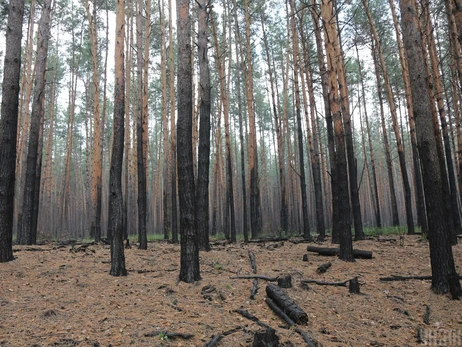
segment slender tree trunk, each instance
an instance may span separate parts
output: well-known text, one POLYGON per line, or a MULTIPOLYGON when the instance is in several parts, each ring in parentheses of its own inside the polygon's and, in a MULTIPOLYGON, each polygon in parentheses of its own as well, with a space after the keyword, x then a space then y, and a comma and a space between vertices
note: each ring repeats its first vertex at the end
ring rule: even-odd
POLYGON ((300 15, 300 27, 299 31, 301 36, 302 42, 306 81, 308 92, 309 103, 306 96, 305 85, 303 74, 301 74, 304 100, 306 117, 307 133, 310 151, 315 198, 317 223, 317 229, 320 239, 325 239, 324 205, 322 191, 322 181, 320 163, 320 155, 318 137, 317 132, 315 99, 312 72, 309 68, 310 64, 303 25, 303 17, 300 15), (310 108, 311 126, 311 131, 307 107, 308 103, 310 108))
MULTIPOLYGON (((144 142, 146 129, 146 116, 144 113, 144 83, 143 79, 144 75, 143 54, 143 34, 142 11, 143 5, 142 0, 137 0, 137 7, 136 25, 137 64, 137 118, 136 125, 137 157, 138 196, 138 233, 139 249, 147 249, 147 233, 146 229, 147 215, 147 192, 146 161, 147 155, 146 151, 147 149, 144 142)), ((147 31, 145 34, 148 35, 147 31)))
POLYGON ((280 123, 274 87, 274 80, 269 47, 266 30, 264 24, 265 21, 262 15, 261 22, 266 56, 268 67, 268 72, 270 81, 272 108, 277 141, 277 151, 279 174, 280 198, 280 227, 282 231, 288 231, 288 222, 287 199, 287 193, 285 173, 284 162, 284 149, 280 123))
POLYGON ((12 247, 13 231, 14 197, 14 192, 17 134, 19 99, 19 88, 21 64, 21 51, 22 29, 24 6, 24 0, 11 0, 9 6, 6 35, 5 54, 3 69, 2 97, 0 127, 0 262, 7 262, 14 259, 12 247))
MULTIPOLYGON (((363 74, 362 69, 362 65, 359 58, 359 52, 355 41, 355 47, 357 55, 359 71, 359 75, 361 87, 362 97, 364 108, 364 115, 368 140, 369 152, 371 160, 372 178, 372 182, 375 202, 374 206, 375 218, 376 224, 378 228, 382 228, 382 221, 380 209, 380 201, 378 189, 375 159, 370 128, 369 119, 367 111, 366 103, 365 88, 363 74)), ((366 162, 366 156, 365 159, 366 162)))
POLYGON ((110 187, 109 198, 109 203, 108 234, 112 235, 111 240, 111 267, 110 274, 113 276, 124 276, 128 274, 125 267, 125 259, 123 241, 124 232, 123 213, 122 173, 124 146, 124 138, 125 126, 124 122, 125 112, 125 74, 124 70, 125 12, 125 0, 117 0, 116 5, 116 30, 115 63, 114 102, 113 135, 112 153, 111 157, 109 187, 110 187))
POLYGON ((393 127, 397 144, 397 148, 403 184, 405 199, 406 216, 408 232, 411 235, 415 233, 414 228, 414 224, 412 210, 412 199, 409 181, 406 167, 406 163, 403 143, 402 141, 398 123, 398 118, 396 108, 387 70, 384 58, 382 52, 379 38, 372 19, 368 6, 367 0, 362 0, 369 22, 371 30, 371 33, 375 42, 375 46, 382 71, 385 86, 392 119, 393 127))
MULTIPOLYGON (((413 106, 416 116, 416 129, 420 156, 421 154, 423 180, 426 196, 426 204, 428 213, 430 254, 432 271, 432 290, 437 293, 446 293, 452 288, 460 292, 460 283, 456 273, 450 240, 450 235, 447 229, 447 225, 442 183, 443 177, 439 163, 437 146, 433 129, 429 92, 425 67, 422 63, 425 59, 423 54, 424 49, 418 26, 419 17, 416 2, 412 0, 400 0, 400 7, 402 16, 401 21, 404 45, 409 68, 413 106)), ((455 297, 459 293, 452 293, 455 297)))
MULTIPOLYGON (((328 77, 325 60, 323 52, 320 23, 319 25, 320 15, 315 9, 316 7, 316 0, 311 0, 311 12, 313 21, 316 43, 317 53, 317 57, 321 78, 322 93, 324 101, 324 110, 326 119, 326 123, 328 142, 328 149, 330 165, 331 189, 332 197, 338 196, 338 190, 336 174, 335 154, 334 145, 334 136, 331 107, 329 97, 329 86, 328 77)), ((338 207, 339 207, 338 200, 333 198, 332 201, 332 219, 333 223, 332 234, 332 243, 339 243, 338 232, 339 228, 338 207)))
POLYGON ((172 13, 173 9, 171 0, 169 0, 169 67, 170 77, 169 81, 170 91, 169 95, 170 97, 170 117, 171 125, 170 129, 171 133, 170 146, 171 144, 171 164, 170 168, 171 178, 171 195, 172 199, 171 203, 172 219, 172 242, 176 244, 179 243, 178 234, 178 218, 177 195, 177 155, 176 150, 177 146, 176 142, 175 103, 175 86, 174 59, 173 24, 172 13))
POLYGON ((296 110, 297 131, 298 141, 298 148, 300 171, 300 186, 302 202, 303 228, 303 235, 304 239, 309 240, 311 239, 310 233, 308 211, 308 203, 306 185, 306 178, 304 161, 303 138, 301 115, 301 102, 300 97, 299 74, 299 57, 298 36, 296 27, 295 8, 294 0, 290 0, 290 4, 291 10, 290 14, 291 20, 291 26, 293 51, 294 69, 293 73, 294 79, 296 110))
POLYGON ((251 20, 249 5, 249 0, 245 0, 245 25, 246 47, 246 93, 249 122, 249 134, 250 136, 248 146, 248 165, 250 181, 250 210, 251 230, 252 238, 258 237, 261 231, 261 218, 260 195, 259 183, 258 162, 258 157, 254 102, 253 96, 254 92, 253 81, 253 68, 251 42, 250 20, 251 20))
POLYGON ((18 231, 18 244, 36 244, 37 234, 37 229, 33 229, 33 209, 34 199, 40 198, 35 195, 36 189, 36 185, 40 186, 40 181, 37 181, 37 169, 38 157, 43 154, 38 152, 40 138, 41 126, 43 126, 44 107, 44 99, 46 79, 46 73, 48 46, 50 34, 51 6, 52 0, 46 0, 43 5, 41 18, 39 24, 39 34, 37 48, 37 55, 35 75, 35 84, 33 102, 31 116, 31 126, 29 134, 29 139, 27 156, 26 177, 24 192, 22 215, 22 230, 18 231))
POLYGON ((236 51, 236 64, 237 68, 236 75, 236 84, 238 105, 239 127, 240 156, 241 162, 241 177, 242 191, 243 227, 244 241, 248 243, 248 219, 247 196, 247 191, 245 163, 245 150, 244 129, 242 113, 241 86, 241 72, 244 68, 241 64, 240 58, 242 54, 242 42, 239 30, 237 15, 237 1, 233 0, 233 4, 235 8, 233 12, 234 16, 235 30, 235 35, 238 37, 235 41, 236 51))
POLYGON ((335 140, 335 152, 336 174, 337 195, 333 196, 333 200, 337 200, 338 206, 338 232, 340 244, 340 251, 339 258, 345 261, 354 261, 353 253, 351 229, 350 208, 348 186, 348 176, 346 154, 344 132, 344 128, 342 120, 341 100, 339 98, 339 88, 338 83, 339 73, 338 69, 340 57, 340 53, 334 13, 332 3, 327 0, 322 0, 321 7, 321 14, 324 21, 325 41, 325 47, 327 55, 328 68, 327 66, 329 93, 329 101, 334 122, 335 140))
POLYGON ((211 250, 209 242, 209 177, 210 155, 210 133, 211 125, 210 121, 211 103, 210 71, 208 57, 208 37, 207 33, 208 9, 206 0, 199 0, 198 5, 198 56, 200 71, 200 78, 199 82, 200 92, 200 118, 198 159, 197 196, 196 201, 199 245, 199 249, 207 251, 211 250))
MULTIPOLYGON (((442 81, 441 80, 439 68, 439 63, 437 57, 436 45, 433 31, 433 27, 428 7, 430 3, 426 2, 424 6, 424 13, 426 16, 426 28, 427 42, 430 60, 431 69, 433 73, 434 98, 436 98, 437 105, 443 139, 444 155, 446 159, 447 175, 449 186, 449 195, 451 210, 450 217, 452 214, 454 228, 452 229, 451 238, 451 244, 457 244, 457 236, 461 231, 461 227, 459 210, 457 198, 457 189, 451 150, 451 145, 448 132, 448 127, 446 119, 446 112, 444 106, 442 81)), ((437 127, 438 132, 440 131, 438 123, 434 123, 437 127)))
POLYGON ((377 61, 375 50, 375 44, 373 44, 373 57, 376 77, 377 85, 377 94, 379 102, 382 131, 384 147, 385 154, 385 158, 387 166, 388 179, 390 196, 390 201, 392 216, 392 226, 399 226, 399 219, 396 196, 393 172, 393 165, 391 157, 390 149, 385 118, 383 102, 382 93, 382 85, 380 79, 379 65, 377 61))
POLYGON ((195 205, 195 188, 193 166, 192 135, 192 76, 191 53, 191 20, 189 10, 189 0, 177 0, 177 20, 178 64, 177 79, 178 95, 177 106, 178 112, 177 135, 178 190, 179 194, 180 212, 181 252, 181 266, 179 280, 189 283, 200 280, 199 259, 199 254, 197 234, 197 225, 195 205))
POLYGON ((410 84, 409 72, 407 62, 404 56, 404 51, 397 17, 395 13, 395 9, 393 1, 389 0, 391 10, 397 39, 400 61, 403 73, 403 79, 405 87, 406 104, 407 106, 409 122, 412 153, 414 168, 415 194, 417 210, 418 224, 421 226, 423 234, 427 234, 428 230, 425 208, 425 200, 422 182, 421 167, 418 150, 415 126, 414 112, 412 106, 412 98, 410 84))

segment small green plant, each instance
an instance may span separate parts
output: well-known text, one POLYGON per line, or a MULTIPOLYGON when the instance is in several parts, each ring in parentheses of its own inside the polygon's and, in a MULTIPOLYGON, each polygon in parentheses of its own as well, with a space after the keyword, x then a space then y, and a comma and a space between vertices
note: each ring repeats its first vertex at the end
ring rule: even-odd
POLYGON ((161 332, 159 335, 159 339, 162 341, 169 341, 168 335, 164 332, 161 332))

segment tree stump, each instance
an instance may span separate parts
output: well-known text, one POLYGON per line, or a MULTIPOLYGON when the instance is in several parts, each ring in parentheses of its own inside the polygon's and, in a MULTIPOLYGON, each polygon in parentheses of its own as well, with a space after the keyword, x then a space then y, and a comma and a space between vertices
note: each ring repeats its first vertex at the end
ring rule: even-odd
POLYGON ((349 292, 355 294, 360 294, 360 284, 357 276, 349 281, 349 292))
POLYGON ((263 331, 259 331, 255 332, 252 347, 278 347, 279 345, 279 338, 276 334, 275 330, 269 327, 267 329, 263 331))
POLYGON ((329 262, 324 264, 323 264, 318 267, 316 271, 318 274, 325 273, 331 266, 332 265, 331 262, 329 262))
POLYGON ((305 262, 308 262, 308 256, 309 255, 305 254, 303 255, 303 259, 301 259, 305 262))
POLYGON ((291 275, 285 275, 280 277, 279 277, 277 281, 279 287, 284 288, 291 288, 292 286, 291 279, 291 275))

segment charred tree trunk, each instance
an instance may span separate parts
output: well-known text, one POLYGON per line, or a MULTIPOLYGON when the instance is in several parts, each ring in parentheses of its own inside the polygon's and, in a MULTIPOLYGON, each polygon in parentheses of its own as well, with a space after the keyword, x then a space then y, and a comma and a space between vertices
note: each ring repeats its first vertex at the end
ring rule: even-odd
POLYGON ((195 188, 193 166, 192 135, 192 76, 191 53, 191 21, 189 9, 189 0, 177 0, 177 25, 178 59, 177 84, 178 90, 177 107, 178 111, 177 134, 178 191, 179 192, 180 214, 181 249, 181 266, 179 280, 189 283, 200 280, 199 263, 199 253, 197 235, 197 226, 195 200, 195 188))
POLYGON ((36 244, 37 234, 37 229, 33 229, 33 210, 34 200, 40 197, 35 196, 36 190, 36 185, 40 186, 40 181, 37 181, 37 169, 38 157, 43 154, 38 152, 41 129, 43 125, 44 109, 43 110, 46 79, 46 72, 48 48, 50 33, 50 25, 52 6, 52 0, 46 0, 43 5, 42 9, 42 13, 39 25, 39 34, 37 48, 37 54, 35 76, 35 84, 31 118, 31 124, 27 155, 26 178, 24 192, 22 215, 22 230, 18 231, 18 244, 36 244))

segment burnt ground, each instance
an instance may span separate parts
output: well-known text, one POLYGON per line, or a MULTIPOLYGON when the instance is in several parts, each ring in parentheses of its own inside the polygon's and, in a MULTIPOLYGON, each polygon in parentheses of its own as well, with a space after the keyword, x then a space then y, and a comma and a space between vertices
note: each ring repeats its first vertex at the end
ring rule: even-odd
MULTIPOLYGON (((179 246, 161 242, 150 243, 147 252, 134 248, 126 250, 127 277, 113 277, 109 275, 110 250, 107 245, 62 245, 51 243, 40 246, 14 246, 16 260, 0 265, 0 346, 203 346, 214 335, 236 328, 235 332, 222 338, 217 346, 251 346, 254 332, 261 329, 258 325, 236 313, 236 309, 245 309, 276 330, 283 346, 306 346, 296 329, 288 329, 282 320, 269 309, 264 301, 266 281, 259 280, 259 291, 254 301, 249 299, 253 280, 229 278, 238 274, 251 274, 248 250, 255 252, 258 274, 272 276, 291 273, 294 286, 287 290, 288 295, 308 314, 309 322, 300 328, 309 333, 321 346, 375 346, 462 345, 462 302, 431 293, 429 281, 381 282, 380 277, 393 275, 431 275, 428 244, 417 236, 405 236, 404 246, 400 246, 397 236, 390 236, 397 241, 380 242, 375 238, 355 243, 355 248, 373 251, 374 259, 346 263, 334 257, 323 257, 309 252, 308 262, 301 261, 308 245, 304 243, 295 244, 289 241, 229 245, 215 244, 211 252, 201 253, 201 270, 202 280, 194 284, 178 283, 179 265, 179 246), (310 284, 308 288, 302 288, 300 278, 328 281, 343 281, 356 276, 360 278, 362 294, 349 294, 348 288, 310 284), (194 334, 191 339, 167 338, 163 335, 149 336, 153 331, 163 331, 194 334), (332 266, 323 274, 316 273, 317 266, 332 261, 332 266), (428 324, 424 323, 425 312, 429 313, 428 324), (417 332, 420 328, 422 342, 418 342, 417 332), (439 345, 434 336, 442 337, 439 345)), ((462 244, 453 247, 458 271, 462 272, 462 244)))

